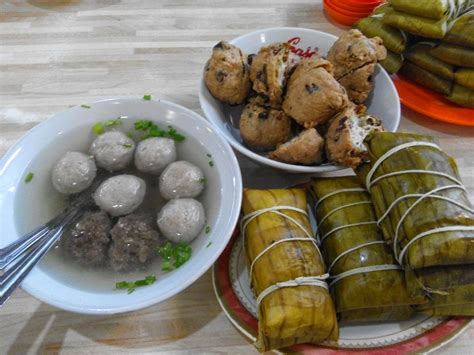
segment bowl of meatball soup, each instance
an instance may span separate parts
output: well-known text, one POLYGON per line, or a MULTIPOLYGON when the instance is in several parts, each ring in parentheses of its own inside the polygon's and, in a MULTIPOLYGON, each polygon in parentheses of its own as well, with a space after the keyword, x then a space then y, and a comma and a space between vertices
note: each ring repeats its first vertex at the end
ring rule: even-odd
POLYGON ((208 270, 226 246, 237 222, 241 204, 242 183, 238 162, 230 146, 204 118, 183 107, 167 101, 144 99, 114 99, 73 107, 50 118, 32 129, 4 155, 0 162, 2 181, 0 187, 0 218, 2 229, 1 248, 47 222, 67 208, 81 201, 81 213, 66 229, 61 238, 24 280, 22 288, 42 301, 68 311, 90 314, 110 314, 137 310, 165 300, 183 290, 208 270))

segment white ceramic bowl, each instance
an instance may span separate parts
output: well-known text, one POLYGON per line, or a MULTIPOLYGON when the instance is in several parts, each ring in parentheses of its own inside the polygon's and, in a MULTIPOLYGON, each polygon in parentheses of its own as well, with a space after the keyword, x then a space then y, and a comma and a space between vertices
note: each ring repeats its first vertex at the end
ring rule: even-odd
MULTIPOLYGON (((262 164, 296 173, 317 173, 338 170, 343 168, 329 164, 317 166, 306 166, 287 164, 272 160, 247 148, 242 142, 239 131, 239 120, 243 105, 232 107, 219 101, 212 96, 206 86, 203 77, 201 81, 199 95, 201 107, 207 118, 235 149, 252 159, 262 164)), ((337 40, 336 36, 323 32, 309 29, 285 27, 265 29, 250 33, 231 40, 230 42, 243 50, 247 54, 257 53, 261 47, 276 42, 289 41, 302 56, 313 53, 316 49, 320 55, 326 55, 333 43, 337 40)), ((398 94, 392 81, 387 73, 381 66, 377 64, 375 72, 375 88, 366 102, 368 112, 381 118, 385 127, 389 131, 397 131, 400 119, 400 103, 398 94)))
POLYGON ((128 100, 104 100, 90 105, 89 109, 78 106, 58 114, 35 127, 10 149, 0 161, 0 221, 1 231, 0 248, 12 242, 35 226, 49 219, 64 204, 62 196, 53 189, 50 177, 50 170, 59 157, 68 150, 86 151, 93 138, 91 127, 96 122, 123 116, 123 129, 131 129, 134 121, 138 119, 150 119, 164 127, 171 125, 186 136, 185 142, 177 143, 178 158, 186 158, 202 168, 207 179, 206 187, 200 199, 205 206, 208 224, 211 228, 210 234, 204 232, 192 242, 193 254, 189 261, 171 273, 161 273, 158 261, 146 271, 120 275, 110 272, 86 271, 58 258, 56 251, 50 251, 21 284, 24 290, 44 302, 69 311, 93 314, 112 314, 140 309, 162 301, 178 293, 191 284, 208 270, 224 249, 237 222, 241 205, 242 183, 238 162, 231 148, 209 123, 196 113, 173 103, 162 101, 128 100), (133 281, 149 274, 157 274, 157 282, 150 286, 139 288, 131 294, 121 290, 114 290, 116 282, 124 280, 133 281), (24 180, 29 171, 34 173, 34 179, 26 185, 24 180), (211 158, 214 164, 209 164, 211 158))

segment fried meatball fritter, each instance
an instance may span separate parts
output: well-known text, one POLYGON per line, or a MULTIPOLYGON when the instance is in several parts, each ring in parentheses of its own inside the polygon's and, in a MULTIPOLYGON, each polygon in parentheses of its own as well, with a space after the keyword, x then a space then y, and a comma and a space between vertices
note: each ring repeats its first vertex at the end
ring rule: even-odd
POLYGON ((375 63, 371 63, 364 66, 355 70, 349 74, 344 76, 339 79, 339 83, 346 89, 348 97, 352 101, 357 104, 361 104, 366 100, 373 89, 374 88, 373 75, 375 67, 375 63))
POLYGON ((367 114, 365 106, 361 105, 357 106, 353 105, 342 112, 331 121, 326 137, 326 149, 329 160, 337 164, 354 168, 364 162, 368 157, 368 153, 364 143, 366 136, 375 131, 383 131, 382 121, 378 118, 367 114))
POLYGON ((220 41, 213 49, 212 55, 207 64, 204 79, 207 87, 211 94, 217 99, 230 104, 241 104, 246 98, 250 88, 249 71, 247 60, 247 56, 238 48, 225 41, 220 41))
POLYGON ((293 54, 290 50, 290 45, 285 42, 277 42, 266 47, 262 47, 256 56, 252 60, 250 74, 250 78, 253 83, 253 89, 264 98, 265 104, 275 108, 280 108, 283 98, 283 91, 290 73, 293 68, 299 60, 299 57, 293 54))
POLYGON ((283 105, 283 110, 300 124, 307 128, 311 128, 324 123, 341 111, 348 105, 349 101, 344 88, 336 81, 332 75, 332 67, 331 63, 323 59, 307 59, 300 62, 291 76, 288 83, 287 91, 283 105))
POLYGON ((292 125, 291 120, 283 111, 261 106, 257 104, 255 100, 251 100, 250 104, 247 104, 242 113, 240 121, 240 134, 245 144, 254 149, 265 151, 272 150, 276 148, 278 144, 284 143, 291 139, 292 135, 292 125))
POLYGON ((366 38, 359 30, 350 30, 340 37, 329 50, 327 58, 334 66, 334 76, 347 91, 348 96, 350 100, 358 104, 365 101, 374 87, 372 78, 375 68, 377 62, 386 58, 387 52, 383 45, 383 41, 378 37, 374 37, 370 39, 366 38))
POLYGON ((296 164, 311 165, 320 163, 322 160, 324 145, 324 139, 320 136, 315 128, 311 128, 303 131, 296 137, 286 143, 281 145, 274 151, 269 154, 269 158, 291 164, 296 164))
POLYGON ((339 80, 343 76, 367 64, 374 63, 384 59, 386 56, 387 52, 383 44, 382 38, 374 37, 370 39, 365 36, 357 29, 352 29, 343 34, 333 45, 328 52, 327 59, 334 65, 334 77, 339 80))

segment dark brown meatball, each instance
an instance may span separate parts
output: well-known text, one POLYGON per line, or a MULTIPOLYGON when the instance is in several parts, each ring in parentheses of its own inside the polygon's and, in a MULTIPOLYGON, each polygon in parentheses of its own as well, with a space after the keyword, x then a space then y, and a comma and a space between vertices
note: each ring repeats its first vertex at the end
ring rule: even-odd
POLYGON ((107 214, 102 212, 90 212, 85 214, 64 237, 64 243, 67 254, 80 264, 87 266, 97 266, 104 265, 107 259, 107 250, 110 243, 110 237, 109 233, 111 228, 111 222, 107 214))
POLYGON ((130 271, 142 269, 154 258, 158 255, 157 251, 160 241, 160 235, 154 227, 153 219, 151 215, 143 214, 131 214, 120 218, 113 228, 110 233, 112 237, 112 244, 109 250, 109 254, 110 264, 115 271, 130 271))

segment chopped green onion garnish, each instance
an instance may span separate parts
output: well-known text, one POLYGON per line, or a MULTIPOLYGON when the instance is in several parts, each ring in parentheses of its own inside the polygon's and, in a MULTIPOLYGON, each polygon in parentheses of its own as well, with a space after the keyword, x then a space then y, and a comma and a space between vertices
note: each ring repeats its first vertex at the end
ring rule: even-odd
POLYGON ((212 241, 210 241, 206 246, 206 248, 208 248, 212 245, 212 241))
POLYGON ((144 95, 143 98, 144 100, 149 101, 151 100, 151 95, 144 95))
POLYGON ((122 145, 126 148, 131 148, 132 146, 132 144, 124 144, 122 145))
POLYGON ((207 180, 206 178, 202 178, 198 181, 202 184, 204 184, 208 181, 207 180))
POLYGON ((214 162, 213 161, 209 161, 209 166, 212 167, 214 166, 214 162))
POLYGON ((81 104, 80 107, 90 109, 91 107, 91 106, 83 104, 81 104))
POLYGON ((179 142, 183 141, 185 138, 185 137, 177 132, 172 126, 168 126, 169 129, 167 133, 169 137, 179 142))
POLYGON ((211 230, 211 228, 208 224, 208 226, 206 226, 205 231, 206 234, 209 234, 211 230))
POLYGON ((92 130, 94 134, 99 135, 105 133, 106 128, 112 127, 115 126, 120 125, 124 122, 119 118, 117 119, 113 119, 102 122, 98 122, 93 125, 92 130))
POLYGON ((164 260, 162 264, 162 271, 163 271, 167 272, 172 270, 171 268, 171 264, 169 260, 164 260))
POLYGON ((145 277, 145 279, 138 280, 131 282, 124 281, 118 282, 116 284, 116 289, 127 289, 129 294, 135 291, 136 287, 140 287, 150 285, 156 282, 156 276, 152 275, 149 275, 145 277))
POLYGON ((192 247, 184 243, 180 243, 174 246, 168 241, 164 246, 160 247, 158 251, 160 255, 163 259, 162 266, 162 270, 166 272, 170 271, 181 266, 189 260, 192 254, 192 247))
POLYGON ((28 182, 32 181, 33 177, 34 177, 34 173, 30 172, 26 175, 24 182, 25 180, 25 183, 30 183, 28 182))
POLYGON ((167 242, 164 246, 160 247, 158 251, 160 255, 163 259, 168 260, 172 257, 173 247, 173 245, 169 242, 167 242))
POLYGON ((208 153, 207 155, 206 153, 207 157, 211 158, 212 156, 212 155, 208 153))
POLYGON ((184 141, 185 137, 176 131, 176 129, 171 126, 168 126, 168 131, 162 129, 151 121, 149 120, 140 120, 135 122, 134 126, 136 130, 145 132, 144 133, 141 138, 143 140, 152 137, 165 137, 173 139, 178 142, 184 141))
POLYGON ((105 121, 105 127, 110 127, 118 125, 121 125, 122 124, 122 120, 120 119, 113 119, 105 121))
POLYGON ((103 134, 105 131, 104 125, 100 122, 97 122, 97 123, 93 125, 92 130, 94 134, 99 135, 103 134))

